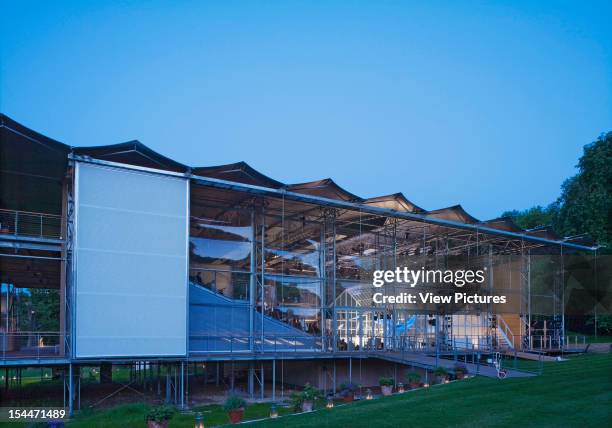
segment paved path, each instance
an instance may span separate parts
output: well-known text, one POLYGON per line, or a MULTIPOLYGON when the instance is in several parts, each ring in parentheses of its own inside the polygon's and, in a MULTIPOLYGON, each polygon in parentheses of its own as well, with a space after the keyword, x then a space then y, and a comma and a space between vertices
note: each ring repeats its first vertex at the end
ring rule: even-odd
MULTIPOLYGON (((440 358, 436 361, 436 358, 423 353, 411 353, 389 352, 379 352, 371 354, 372 356, 390 361, 402 363, 430 369, 439 366, 452 370, 457 362, 452 360, 440 358)), ((497 372, 495 368, 491 366, 481 364, 461 363, 467 367, 469 374, 481 375, 486 377, 497 378, 497 372)), ((536 376, 535 374, 513 369, 507 369, 508 373, 507 378, 530 377, 536 376)))
POLYGON ((591 344, 590 344, 587 352, 592 353, 607 353, 612 352, 612 343, 593 343, 591 344))

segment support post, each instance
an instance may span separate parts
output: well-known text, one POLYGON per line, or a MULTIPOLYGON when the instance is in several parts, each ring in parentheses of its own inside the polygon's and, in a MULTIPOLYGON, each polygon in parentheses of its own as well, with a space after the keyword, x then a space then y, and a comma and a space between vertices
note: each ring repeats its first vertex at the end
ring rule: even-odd
POLYGON ((256 238, 255 211, 253 206, 251 209, 251 241, 250 270, 249 295, 249 349, 252 353, 254 350, 254 322, 256 298, 255 299, 256 287, 256 253, 257 245, 256 238))
POLYGON ((69 379, 68 392, 69 398, 68 402, 69 406, 69 416, 72 417, 74 409, 73 408, 73 400, 74 396, 73 392, 73 368, 71 362, 69 365, 69 379))
POLYGON ((264 388, 265 384, 264 379, 264 364, 265 363, 261 362, 260 371, 260 390, 261 398, 263 401, 264 397, 264 388))
POLYGON ((254 388, 254 370, 253 363, 249 361, 248 374, 248 392, 251 399, 253 398, 254 388))
POLYGON ((272 361, 272 400, 273 402, 276 401, 276 361, 274 358, 272 361))
POLYGON ((333 392, 335 395, 336 391, 336 359, 334 359, 333 362, 333 392))
POLYGON ((184 397, 185 393, 184 376, 184 362, 181 362, 181 382, 180 380, 181 388, 180 396, 181 404, 181 409, 183 409, 185 408, 184 397))

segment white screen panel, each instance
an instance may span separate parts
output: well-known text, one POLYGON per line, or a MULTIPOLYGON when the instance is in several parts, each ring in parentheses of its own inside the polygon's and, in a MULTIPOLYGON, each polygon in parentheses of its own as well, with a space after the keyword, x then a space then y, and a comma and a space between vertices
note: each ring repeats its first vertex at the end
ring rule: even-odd
POLYGON ((186 356, 187 305, 188 180, 180 178, 77 162, 76 211, 75 304, 75 357, 186 356))

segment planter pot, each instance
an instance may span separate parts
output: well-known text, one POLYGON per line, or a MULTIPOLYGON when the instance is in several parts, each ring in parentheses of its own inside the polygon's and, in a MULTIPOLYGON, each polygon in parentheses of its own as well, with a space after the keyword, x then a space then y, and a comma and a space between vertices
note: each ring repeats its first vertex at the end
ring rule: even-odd
POLYGON ((147 427, 150 428, 167 428, 168 424, 168 420, 162 421, 147 420, 147 427))
POLYGON ((234 409, 236 410, 231 410, 228 412, 228 416, 232 424, 236 424, 241 422, 243 417, 244 409, 234 409))
POLYGON ((381 385, 381 392, 383 396, 388 396, 392 395, 393 387, 394 386, 386 385, 381 385))
POLYGON ((305 412, 311 412, 313 409, 313 402, 304 401, 302 404, 302 411, 305 412))
POLYGON ((446 378, 446 376, 436 376, 436 383, 439 384, 443 384, 445 382, 446 378))
POLYGON ((464 379, 465 373, 460 371, 459 371, 457 372, 456 373, 456 378, 459 380, 464 379))
POLYGON ((345 403, 349 403, 354 401, 354 393, 350 393, 343 396, 343 400, 345 403))
POLYGON ((418 382, 412 382, 409 384, 411 389, 415 389, 420 387, 422 385, 418 382))

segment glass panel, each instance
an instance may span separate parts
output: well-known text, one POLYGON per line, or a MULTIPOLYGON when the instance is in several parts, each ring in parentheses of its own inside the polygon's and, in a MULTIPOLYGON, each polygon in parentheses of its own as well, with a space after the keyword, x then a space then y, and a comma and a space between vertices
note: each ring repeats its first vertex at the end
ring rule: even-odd
POLYGON ((321 224, 312 222, 288 220, 283 221, 275 217, 267 218, 268 226, 265 237, 265 266, 266 272, 288 275, 311 276, 321 277, 320 267, 321 263, 321 224))
POLYGON ((379 261, 376 257, 372 256, 346 255, 342 255, 338 257, 338 261, 336 271, 337 278, 361 280, 367 280, 371 278, 374 270, 379 269, 379 261))
POLYGON ((250 258, 252 246, 250 242, 230 241, 191 237, 190 240, 190 267, 204 268, 246 270, 250 270, 250 258))
POLYGON ((223 221, 216 218, 192 218, 190 236, 190 267, 232 270, 241 270, 250 271, 253 229, 250 223, 250 212, 229 211, 223 217, 223 221))
MULTIPOLYGON (((278 306, 270 310, 267 315, 272 318, 283 322, 299 332, 303 332, 312 335, 321 335, 321 312, 319 308, 306 308, 294 307, 278 306)), ((267 335, 271 334, 271 330, 264 333, 267 335)), ((292 331, 288 331, 283 334, 290 334, 292 331)))
POLYGON ((264 300, 264 307, 282 306, 293 307, 319 307, 321 302, 321 289, 322 283, 320 280, 307 277, 301 277, 274 275, 265 275, 264 300))
POLYGON ((248 300, 248 293, 250 282, 250 274, 245 272, 215 271, 196 269, 190 269, 190 282, 195 285, 205 288, 215 293, 228 298, 236 300, 248 300))

